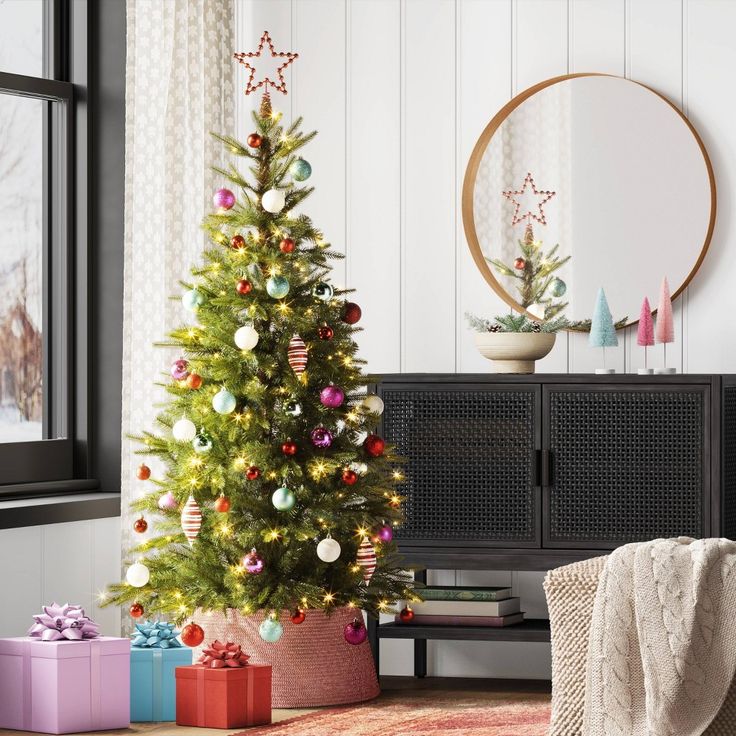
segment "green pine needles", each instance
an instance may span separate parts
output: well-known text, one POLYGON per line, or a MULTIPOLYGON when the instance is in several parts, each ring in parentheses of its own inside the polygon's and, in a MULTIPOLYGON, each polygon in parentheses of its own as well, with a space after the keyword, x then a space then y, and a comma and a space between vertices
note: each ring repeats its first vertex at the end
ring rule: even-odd
MULTIPOLYGON (((374 457, 363 443, 366 433, 374 432, 380 417, 361 402, 372 379, 364 374, 354 341, 355 319, 346 317, 347 291, 329 286, 330 263, 339 257, 306 215, 293 212, 313 190, 297 183, 296 154, 315 135, 300 132, 300 119, 283 129, 279 115, 263 109, 254 118, 258 135, 245 146, 230 137, 218 136, 230 153, 247 161, 251 176, 244 176, 233 166, 219 172, 240 192, 233 207, 207 216, 203 225, 212 243, 185 288, 185 304, 195 308, 196 324, 174 328, 166 345, 178 347, 192 380, 164 380, 170 399, 158 417, 158 431, 134 437, 143 445, 140 452, 163 459, 167 472, 146 482, 151 490, 132 507, 146 516, 155 534, 132 551, 128 562, 141 561, 150 569, 150 583, 139 588, 125 582, 110 586, 109 603, 139 602, 147 615, 165 614, 180 622, 197 610, 281 611, 351 605, 376 613, 413 594, 398 564, 395 543, 376 540, 377 530, 400 523, 401 462, 390 445, 374 457), (191 493, 201 510, 202 526, 191 547, 184 536, 179 515, 191 493), (377 556, 377 568, 367 585, 357 561, 359 545, 369 538, 377 556), (289 361, 291 340, 298 334, 306 345, 307 363, 304 373, 296 373, 289 361), (317 543, 329 535, 342 549, 336 562, 322 562, 316 552, 317 543), (247 324, 255 329, 258 344, 248 350, 235 346, 234 333, 247 324), (178 441, 172 434, 172 426, 184 416, 196 426, 197 438, 178 441), (213 397, 223 389, 235 398, 235 410, 222 414, 213 408, 213 397), (261 200, 270 189, 285 195, 285 205, 276 213, 265 210, 261 200), (291 510, 277 510, 271 496, 280 488, 289 489, 295 501, 291 510), (345 393, 340 406, 327 406, 319 399, 322 389, 333 386, 345 393), (241 561, 254 548, 265 564, 261 574, 250 574, 241 561), (331 447, 315 447, 311 432, 322 427, 332 436, 331 447), (170 509, 159 509, 159 500, 170 492, 177 503, 170 509), (213 508, 220 495, 230 502, 227 513, 213 508)), ((220 410, 230 408, 227 393, 214 402, 220 410)))

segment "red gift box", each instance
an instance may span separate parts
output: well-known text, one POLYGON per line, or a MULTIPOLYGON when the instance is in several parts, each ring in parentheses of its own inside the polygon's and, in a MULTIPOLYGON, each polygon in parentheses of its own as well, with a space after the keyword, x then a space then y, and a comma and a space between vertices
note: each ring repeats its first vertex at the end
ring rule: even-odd
POLYGON ((213 668, 202 665, 176 667, 176 723, 180 725, 215 728, 232 728, 271 724, 271 687, 272 669, 270 665, 248 664, 247 666, 235 668, 213 668))

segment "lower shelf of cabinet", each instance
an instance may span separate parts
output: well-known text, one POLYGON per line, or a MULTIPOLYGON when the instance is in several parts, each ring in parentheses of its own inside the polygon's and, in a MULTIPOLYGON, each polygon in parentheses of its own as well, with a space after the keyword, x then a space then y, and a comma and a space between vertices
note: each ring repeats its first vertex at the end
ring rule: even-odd
POLYGON ((518 642, 522 641, 531 642, 550 642, 550 632, 549 621, 545 619, 526 619, 522 623, 506 627, 455 626, 451 625, 418 625, 394 623, 381 624, 377 629, 378 638, 446 640, 505 641, 518 642))

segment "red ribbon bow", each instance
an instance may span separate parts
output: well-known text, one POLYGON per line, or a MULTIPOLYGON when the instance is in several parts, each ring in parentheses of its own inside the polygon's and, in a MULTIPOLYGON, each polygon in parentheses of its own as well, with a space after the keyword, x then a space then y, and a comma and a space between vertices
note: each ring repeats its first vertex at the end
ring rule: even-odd
POLYGON ((224 644, 216 639, 209 647, 204 649, 198 661, 199 663, 212 668, 217 668, 230 667, 235 668, 247 666, 250 655, 245 654, 242 650, 240 645, 230 642, 224 644))

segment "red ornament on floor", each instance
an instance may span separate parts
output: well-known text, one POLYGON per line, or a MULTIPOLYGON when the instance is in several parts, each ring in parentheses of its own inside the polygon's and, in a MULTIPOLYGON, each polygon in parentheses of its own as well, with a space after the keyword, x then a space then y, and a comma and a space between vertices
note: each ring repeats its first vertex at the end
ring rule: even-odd
POLYGON ((245 239, 241 234, 237 234, 231 237, 230 244, 232 249, 238 250, 244 248, 246 243, 245 239))
POLYGON ((248 280, 244 279, 240 279, 236 285, 236 290, 240 295, 246 295, 252 291, 252 284, 248 280))
POLYGON ((130 616, 133 618, 138 618, 142 617, 144 613, 144 609, 141 604, 136 602, 131 605, 129 609, 130 616))
POLYGON ((182 629, 180 639, 185 645, 193 648, 201 644, 205 636, 204 629, 195 623, 189 623, 182 629))
POLYGON ((347 485, 351 486, 355 484, 358 478, 357 473, 350 469, 345 469, 342 473, 342 481, 347 485))
POLYGON ((141 464, 137 470, 136 475, 139 480, 146 480, 150 478, 151 474, 151 469, 145 464, 141 464))
POLYGON ((249 480, 256 480, 260 477, 261 473, 260 469, 256 466, 252 465, 246 471, 246 478, 249 480))
POLYGON ((317 331, 318 337, 322 340, 331 340, 334 336, 334 332, 333 328, 326 324, 319 327, 317 331))
POLYGON ((136 533, 143 533, 147 530, 148 526, 147 520, 142 516, 134 522, 133 528, 136 533))
POLYGON ((262 144, 262 138, 259 134, 254 132, 249 135, 247 139, 247 143, 249 147, 255 148, 259 148, 262 144))
POLYGON ((282 253, 287 254, 292 253, 295 248, 295 241, 290 238, 285 238, 280 241, 279 248, 282 253))
POLYGON ((361 319, 362 311, 359 305, 351 302, 347 302, 344 307, 342 312, 341 319, 346 323, 351 325, 356 323, 361 319))
POLYGON ((194 373, 190 373, 186 380, 186 384, 189 389, 196 390, 200 388, 203 381, 202 377, 198 374, 194 373))
POLYGON ((363 446, 370 457, 378 457, 383 454, 385 446, 384 440, 377 435, 371 434, 364 440, 363 446))
POLYGON ((399 614, 400 621, 403 623, 410 623, 414 618, 414 612, 411 608, 407 606, 402 609, 399 614))
POLYGON ((227 513, 230 509, 230 500, 226 496, 222 495, 216 499, 214 504, 214 508, 217 512, 222 513, 227 513))
POLYGON ((289 439, 282 444, 281 448, 284 455, 289 456, 294 456, 297 452, 298 448, 296 443, 289 439))
POLYGON ((291 616, 291 620, 293 624, 298 625, 304 622, 306 618, 306 613, 303 609, 297 608, 299 609, 295 609, 291 616))

